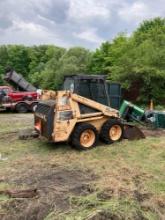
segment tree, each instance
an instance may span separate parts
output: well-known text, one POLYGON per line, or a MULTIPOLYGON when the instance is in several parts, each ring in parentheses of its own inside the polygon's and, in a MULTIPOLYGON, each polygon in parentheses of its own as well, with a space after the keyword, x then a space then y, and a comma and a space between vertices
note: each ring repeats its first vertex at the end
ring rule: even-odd
POLYGON ((64 54, 65 50, 66 49, 58 47, 51 45, 49 45, 45 47, 39 47, 41 48, 36 47, 30 48, 30 49, 29 53, 31 58, 30 67, 31 70, 30 71, 29 78, 30 80, 35 86, 50 89, 48 88, 53 88, 54 80, 53 74, 58 68, 59 59, 60 59, 63 54, 64 54))
POLYGON ((125 46, 126 49, 115 64, 111 68, 112 70, 112 74, 111 78, 115 80, 119 81, 128 88, 133 83, 137 81, 141 83, 141 85, 139 101, 145 102, 152 98, 156 100, 161 102, 161 101, 165 100, 164 88, 165 86, 165 19, 155 18, 155 19, 143 22, 137 30, 133 33, 131 37, 129 37, 127 43, 122 46, 123 50, 125 46))
POLYGON ((23 74, 25 78, 26 78, 36 86, 40 88, 51 89, 58 89, 63 81, 64 75, 71 74, 87 73, 94 74, 106 74, 109 80, 120 82, 124 88, 129 89, 132 85, 134 86, 138 85, 140 89, 140 95, 137 101, 145 102, 152 98, 160 102, 165 101, 165 95, 164 91, 165 85, 165 19, 161 18, 156 18, 142 22, 139 26, 132 34, 131 36, 127 36, 126 34, 122 33, 118 35, 110 42, 104 42, 95 52, 91 52, 88 50, 81 47, 76 47, 68 49, 63 48, 52 45, 44 45, 28 47, 21 45, 4 45, 0 46, 0 84, 3 83, 2 77, 5 72, 6 66, 11 66, 19 73, 23 74))
POLYGON ((47 62, 47 63, 44 70, 41 73, 43 80, 41 84, 42 88, 58 89, 60 85, 61 85, 63 81, 64 75, 74 74, 87 73, 87 66, 89 62, 90 56, 90 51, 80 47, 73 47, 75 48, 71 48, 68 50, 61 49, 61 51, 58 51, 58 57, 56 53, 55 52, 55 56, 47 62))
POLYGON ((0 49, 0 85, 4 84, 3 83, 3 76, 5 72, 5 69, 7 65, 8 58, 8 54, 7 47, 5 46, 1 46, 0 49))
POLYGON ((17 72, 21 74, 27 78, 27 77, 29 70, 28 68, 29 64, 29 59, 27 49, 25 46, 21 45, 10 45, 6 47, 8 48, 7 49, 8 57, 6 65, 11 67, 17 71, 17 72))
POLYGON ((107 67, 111 66, 111 60, 109 59, 111 51, 111 43, 109 42, 104 42, 106 43, 102 43, 101 47, 98 49, 93 53, 92 54, 88 69, 89 69, 89 72, 96 74, 106 74, 110 71, 107 70, 107 67))
POLYGON ((140 95, 137 101, 145 102, 152 98, 156 100, 161 102, 165 100, 165 95, 164 91, 165 83, 165 19, 157 18, 146 21, 144 21, 130 37, 124 34, 120 34, 110 43, 103 43, 100 48, 96 50, 93 54, 90 66, 90 70, 95 73, 102 73, 107 74, 108 78, 114 81, 120 82, 124 88, 129 89, 133 85, 140 84, 140 95))

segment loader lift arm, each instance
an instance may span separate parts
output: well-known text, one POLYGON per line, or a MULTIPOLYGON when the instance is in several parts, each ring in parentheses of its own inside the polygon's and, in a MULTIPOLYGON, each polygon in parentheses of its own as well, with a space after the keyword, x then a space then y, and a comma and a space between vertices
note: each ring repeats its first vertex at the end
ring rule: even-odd
MULTIPOLYGON (((100 112, 94 114, 96 115, 96 116, 101 114, 111 117, 117 117, 119 116, 119 112, 116 110, 110 107, 104 105, 97 102, 84 97, 78 95, 74 93, 72 94, 71 95, 73 100, 77 102, 87 106, 95 109, 99 111, 100 112)), ((82 117, 86 116, 84 115, 89 115, 88 117, 92 116, 94 113, 87 113, 89 114, 84 114, 82 117)))

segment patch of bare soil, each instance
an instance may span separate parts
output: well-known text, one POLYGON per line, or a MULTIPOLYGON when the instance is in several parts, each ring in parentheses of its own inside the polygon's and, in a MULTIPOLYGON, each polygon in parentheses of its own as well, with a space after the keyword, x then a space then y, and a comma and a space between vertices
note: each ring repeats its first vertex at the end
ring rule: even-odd
POLYGON ((37 188, 37 196, 33 198, 19 198, 11 199, 4 203, 2 207, 4 214, 1 214, 1 219, 6 220, 26 220, 24 219, 33 220, 41 220, 45 218, 51 211, 58 212, 64 212, 70 208, 69 195, 86 195, 92 192, 91 183, 97 177, 89 171, 84 171, 76 169, 71 170, 66 168, 57 167, 53 168, 47 167, 47 169, 36 169, 29 173, 28 172, 19 177, 15 176, 17 177, 10 179, 6 179, 5 182, 11 184, 16 184, 18 189, 20 186, 25 186, 30 189, 37 188))
POLYGON ((157 137, 165 136, 165 129, 150 129, 145 127, 143 128, 142 129, 142 130, 146 137, 148 136, 157 137))

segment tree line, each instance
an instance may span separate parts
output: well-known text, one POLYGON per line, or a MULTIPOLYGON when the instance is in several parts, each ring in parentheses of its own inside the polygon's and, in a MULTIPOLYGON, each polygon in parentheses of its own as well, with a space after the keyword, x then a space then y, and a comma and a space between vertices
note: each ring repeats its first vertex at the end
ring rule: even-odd
POLYGON ((109 80, 122 83, 122 87, 128 90, 132 87, 139 87, 139 93, 137 101, 142 103, 147 101, 152 98, 153 99, 160 103, 165 102, 165 33, 165 18, 154 18, 156 19, 147 20, 141 23, 134 32, 130 35, 123 33, 118 34, 112 41, 103 42, 100 47, 93 51, 91 51, 82 47, 75 47, 68 49, 52 45, 29 46, 19 45, 0 45, 0 85, 3 85, 3 75, 5 72, 6 67, 11 67, 23 75, 26 79, 39 88, 57 90, 62 83, 64 75, 71 74, 105 74, 109 80))

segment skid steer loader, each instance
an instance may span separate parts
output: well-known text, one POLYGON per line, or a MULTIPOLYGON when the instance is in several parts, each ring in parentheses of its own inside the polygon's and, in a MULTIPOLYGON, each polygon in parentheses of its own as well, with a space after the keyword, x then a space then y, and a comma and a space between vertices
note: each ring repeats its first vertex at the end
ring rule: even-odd
POLYGON ((60 142, 67 141, 76 148, 81 149, 89 149, 95 147, 99 138, 107 144, 111 144, 120 140, 124 137, 125 130, 130 129, 130 125, 123 124, 122 120, 120 119, 118 110, 112 108, 95 101, 79 95, 70 91, 64 90, 66 91, 45 91, 42 97, 43 102, 42 100, 38 105, 36 110, 34 114, 35 122, 35 130, 42 136, 46 137, 49 141, 56 142, 60 142))

